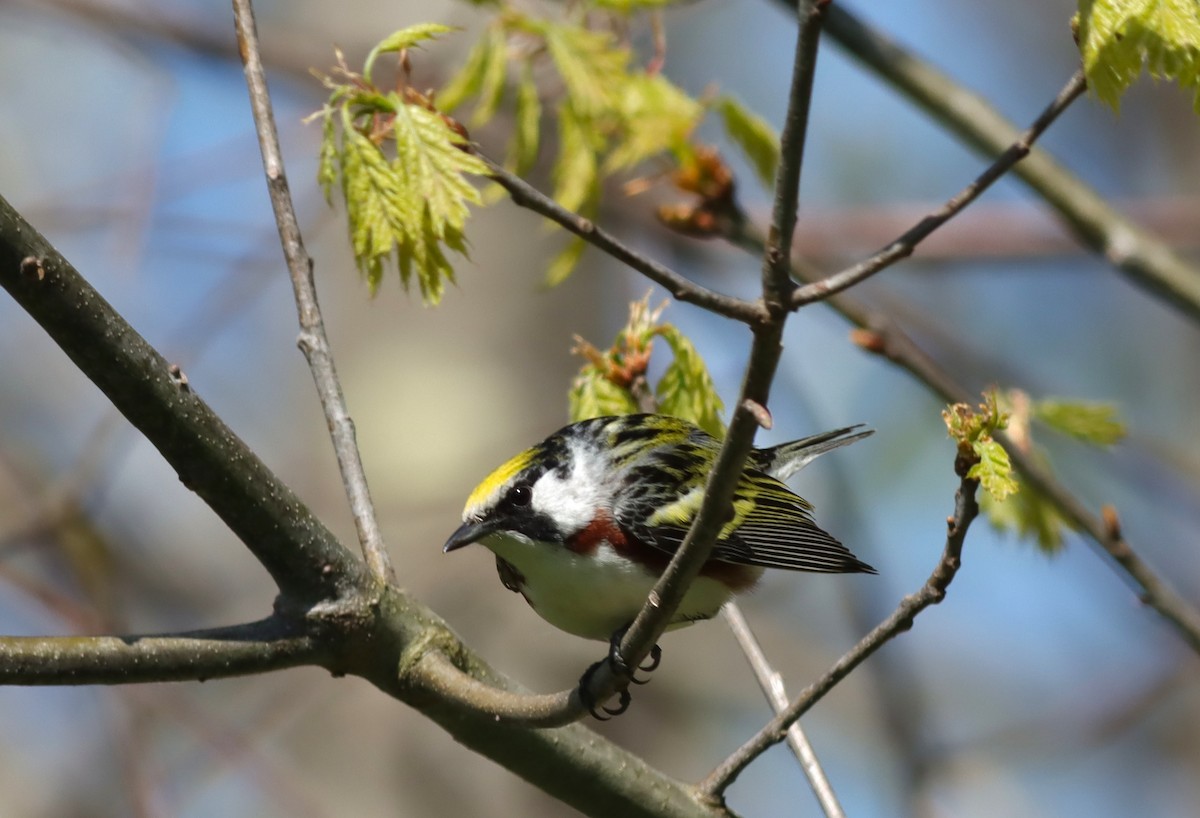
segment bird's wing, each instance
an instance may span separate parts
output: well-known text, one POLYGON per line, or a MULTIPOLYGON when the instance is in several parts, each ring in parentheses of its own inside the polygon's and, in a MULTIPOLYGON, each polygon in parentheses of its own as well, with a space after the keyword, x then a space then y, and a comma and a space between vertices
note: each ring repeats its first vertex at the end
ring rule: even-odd
MULTIPOLYGON (((859 560, 835 538, 816 525, 811 516, 811 506, 779 481, 757 470, 748 470, 735 493, 734 518, 724 527, 710 558, 738 564, 806 571, 839 573, 862 572, 874 573, 874 569, 859 560)), ((696 488, 671 503, 660 508, 643 523, 630 526, 640 541, 671 554, 678 549, 698 511, 703 495, 703 488, 696 488)))

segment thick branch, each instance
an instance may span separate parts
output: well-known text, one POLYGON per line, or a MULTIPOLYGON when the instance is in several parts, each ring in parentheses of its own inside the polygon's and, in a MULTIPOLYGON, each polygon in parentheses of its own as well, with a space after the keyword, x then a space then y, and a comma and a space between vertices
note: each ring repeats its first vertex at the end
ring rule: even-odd
MULTIPOLYGON (((1105 257, 1130 280, 1185 314, 1193 321, 1200 321, 1200 269, 1184 260, 1165 243, 1148 234, 1110 207, 1102 197, 1043 152, 1035 149, 1013 172, 1056 210, 1082 244, 1105 257)), ((981 98, 961 86, 910 51, 865 25, 839 4, 832 4, 827 13, 826 29, 832 38, 881 78, 909 98, 966 143, 987 155, 996 155, 1018 139, 1017 129, 981 98)), ((783 0, 787 6, 795 6, 794 0, 783 0)))
POLYGON ((306 356, 326 419, 343 483, 350 505, 362 551, 368 567, 378 582, 390 582, 395 576, 380 531, 356 440, 354 424, 349 414, 331 353, 316 293, 312 260, 304 246, 297 217, 287 181, 263 65, 253 12, 250 0, 233 0, 239 52, 242 59, 270 197, 288 270, 292 281, 301 332, 298 344, 306 356))
POLYGON ((361 585, 366 580, 362 567, 292 493, 198 396, 182 371, 162 358, 7 201, 0 197, 0 283, 116 407, 158 449, 186 486, 197 493, 225 522, 269 572, 290 605, 302 609, 361 585))
POLYGON ((488 757, 586 815, 628 818, 729 818, 730 814, 722 805, 700 796, 693 787, 663 774, 637 755, 618 747, 579 723, 552 729, 529 729, 539 721, 527 706, 525 718, 497 718, 496 713, 509 704, 550 703, 554 696, 536 696, 497 672, 463 646, 435 614, 394 589, 386 588, 378 609, 381 619, 380 638, 364 642, 350 651, 373 667, 364 667, 366 677, 387 692, 418 708, 464 745, 488 757), (398 661, 386 642, 397 638, 403 646, 398 661), (464 675, 472 680, 464 686, 464 675), (500 703, 493 711, 489 703, 500 703))
POLYGON ((245 625, 175 634, 118 636, 0 637, 0 685, 83 685, 205 680, 254 674, 298 666, 320 664, 327 660, 327 651, 312 636, 296 626, 276 617, 245 625))
POLYGON ((750 763, 773 745, 785 739, 789 725, 793 723, 868 657, 893 638, 910 628, 916 615, 930 606, 941 602, 961 563, 961 553, 966 534, 979 509, 976 500, 977 481, 963 477, 956 493, 954 515, 947 519, 948 532, 942 557, 924 585, 918 592, 903 599, 894 612, 833 665, 820 679, 810 685, 785 709, 712 772, 698 787, 712 797, 719 797, 750 763))

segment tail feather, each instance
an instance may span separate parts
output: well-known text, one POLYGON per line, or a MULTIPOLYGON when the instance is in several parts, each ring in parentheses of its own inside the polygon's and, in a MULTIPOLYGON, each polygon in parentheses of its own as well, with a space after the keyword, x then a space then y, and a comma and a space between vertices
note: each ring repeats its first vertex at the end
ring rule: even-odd
POLYGON ((872 435, 874 430, 864 429, 862 424, 855 425, 832 430, 758 451, 755 458, 755 466, 775 478, 782 481, 799 471, 820 455, 872 435))

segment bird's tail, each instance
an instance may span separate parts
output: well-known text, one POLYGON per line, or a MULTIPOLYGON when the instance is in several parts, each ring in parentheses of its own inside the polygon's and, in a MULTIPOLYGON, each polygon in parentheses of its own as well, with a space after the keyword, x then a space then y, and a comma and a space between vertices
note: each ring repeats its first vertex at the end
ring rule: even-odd
POLYGON ((832 450, 872 435, 874 430, 864 429, 862 423, 814 435, 756 452, 755 466, 778 480, 785 480, 803 468, 818 456, 832 450))

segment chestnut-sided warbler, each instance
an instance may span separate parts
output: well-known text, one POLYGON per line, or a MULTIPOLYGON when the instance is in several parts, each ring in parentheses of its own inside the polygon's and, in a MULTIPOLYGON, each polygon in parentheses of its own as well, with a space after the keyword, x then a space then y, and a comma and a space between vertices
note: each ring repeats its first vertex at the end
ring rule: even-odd
MULTIPOLYGON (((721 444, 716 439, 687 421, 663 415, 639 414, 589 419, 569 425, 495 469, 468 497, 461 525, 443 546, 446 553, 477 542, 494 552, 502 584, 521 595, 542 618, 564 631, 586 638, 608 640, 635 619, 663 568, 682 542, 701 505, 705 485, 721 444)), ((811 519, 812 506, 781 483, 820 454, 868 436, 873 431, 847 427, 753 452, 735 493, 732 518, 722 529, 713 551, 683 599, 669 627, 674 628, 713 617, 731 596, 754 587, 766 567, 819 572, 875 572, 811 519)))

